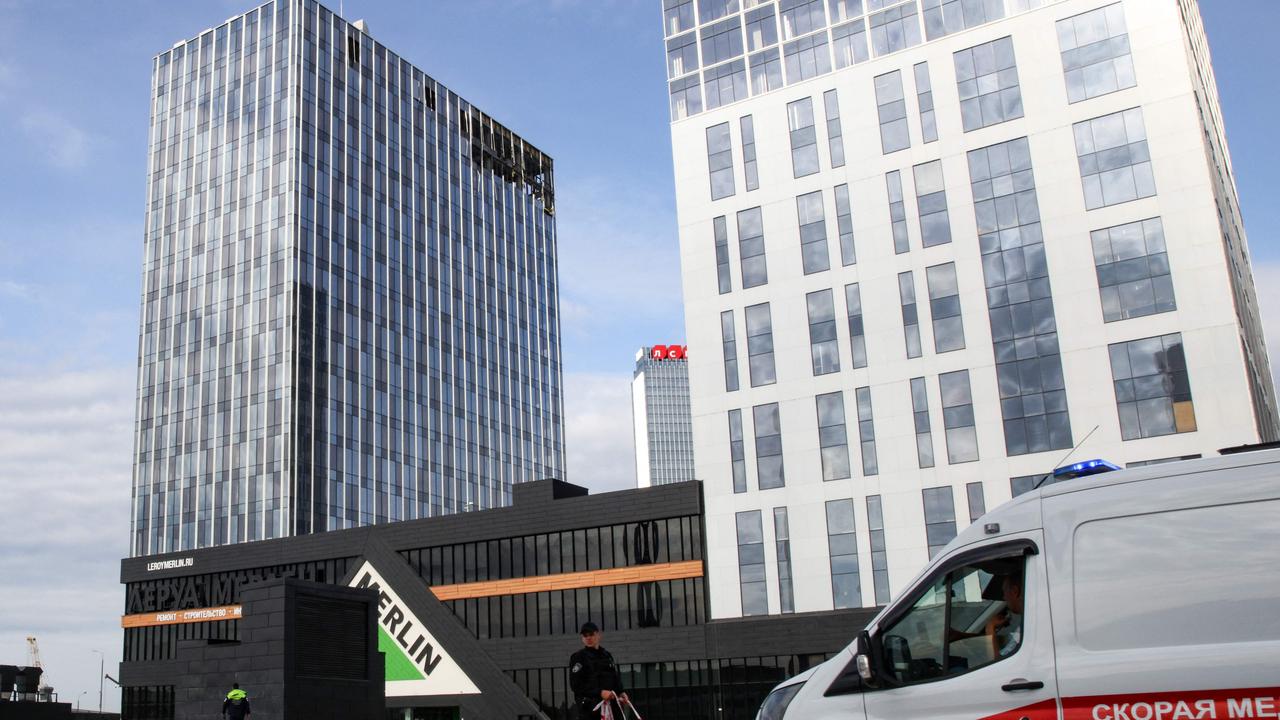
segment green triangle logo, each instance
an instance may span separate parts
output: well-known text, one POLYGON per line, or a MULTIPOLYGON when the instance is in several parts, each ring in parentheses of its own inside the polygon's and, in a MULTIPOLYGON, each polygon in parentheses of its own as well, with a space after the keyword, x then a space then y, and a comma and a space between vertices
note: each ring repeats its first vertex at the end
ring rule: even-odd
POLYGON ((418 680, 424 679, 424 675, 405 653, 402 647, 389 635, 383 627, 378 626, 378 648, 385 656, 385 681, 418 680))
MULTIPOLYGON (((410 697, 424 695, 479 694, 480 690, 444 649, 439 641, 401 599, 398 593, 387 583, 370 562, 366 561, 348 582, 351 587, 368 588, 377 592, 378 634, 377 648, 384 655, 384 674, 387 697, 410 697)), ((421 583, 415 582, 405 587, 416 592, 428 592, 421 583)))

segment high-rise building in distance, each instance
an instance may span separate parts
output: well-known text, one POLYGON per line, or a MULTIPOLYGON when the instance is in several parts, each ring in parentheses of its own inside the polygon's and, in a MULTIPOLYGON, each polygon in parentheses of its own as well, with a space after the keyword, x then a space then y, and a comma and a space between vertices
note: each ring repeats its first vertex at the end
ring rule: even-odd
POLYGON ((131 554, 140 555, 315 532, 507 504, 513 483, 562 474, 564 457, 552 159, 349 22, 312 0, 275 0, 174 45, 154 58, 139 366, 131 554))
POLYGON ((964 525, 1033 484, 1068 455, 1131 464, 1212 453, 1219 448, 1277 438, 1277 410, 1209 50, 1194 0, 662 0, 686 320, 689 344, 715 350, 694 354, 689 366, 697 474, 705 485, 712 617, 884 604, 964 525))
POLYGON ((641 348, 637 353, 632 388, 633 422, 637 484, 640 487, 695 480, 692 428, 690 410, 687 356, 683 345, 656 345, 641 348))

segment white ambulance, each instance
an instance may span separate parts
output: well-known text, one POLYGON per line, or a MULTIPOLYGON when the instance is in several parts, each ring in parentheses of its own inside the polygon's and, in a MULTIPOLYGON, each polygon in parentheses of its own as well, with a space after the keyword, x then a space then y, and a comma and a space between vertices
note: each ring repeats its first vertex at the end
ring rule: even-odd
POLYGON ((959 535, 844 650, 826 662, 777 686, 763 704, 757 720, 1050 720, 1200 720, 1280 718, 1280 450, 1267 450, 1111 472, 1049 485, 1016 498, 984 516, 959 535))

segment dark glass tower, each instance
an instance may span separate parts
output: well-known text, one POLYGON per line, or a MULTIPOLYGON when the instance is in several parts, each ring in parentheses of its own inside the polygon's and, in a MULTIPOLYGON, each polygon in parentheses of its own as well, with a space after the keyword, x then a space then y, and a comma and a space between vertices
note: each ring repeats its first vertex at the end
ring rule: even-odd
POLYGON ((429 516, 508 504, 513 483, 563 474, 564 456, 552 160, 353 25, 311 0, 277 0, 177 44, 154 60, 140 347, 131 554, 144 555, 429 516))

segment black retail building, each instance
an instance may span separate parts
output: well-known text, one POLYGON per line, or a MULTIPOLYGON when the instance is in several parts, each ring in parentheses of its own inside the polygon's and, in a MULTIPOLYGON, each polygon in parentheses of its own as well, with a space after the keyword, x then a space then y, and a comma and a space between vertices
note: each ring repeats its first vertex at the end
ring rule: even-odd
POLYGON ((569 718, 567 658, 581 645, 576 630, 588 619, 600 625, 632 697, 646 718, 751 718, 772 685, 838 652, 870 618, 872 611, 852 610, 708 621, 701 485, 693 482, 588 496, 586 489, 551 479, 516 485, 511 507, 121 561, 126 600, 122 667, 123 717, 131 720, 220 717, 221 699, 235 681, 248 691, 256 718, 569 718))

